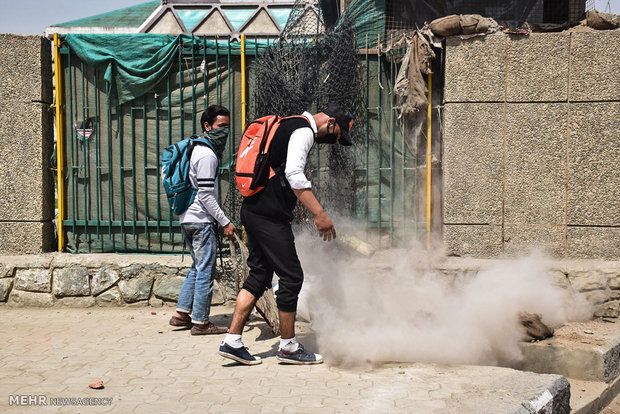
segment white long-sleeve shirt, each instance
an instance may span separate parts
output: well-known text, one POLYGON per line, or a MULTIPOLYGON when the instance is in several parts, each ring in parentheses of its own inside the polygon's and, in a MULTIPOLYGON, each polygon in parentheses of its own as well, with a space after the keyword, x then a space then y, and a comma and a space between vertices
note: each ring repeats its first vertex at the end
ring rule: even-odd
POLYGON ((302 116, 306 117, 310 123, 311 129, 305 127, 297 129, 291 134, 287 150, 287 158, 285 168, 285 176, 292 189, 306 189, 311 188, 311 183, 305 175, 304 171, 308 155, 314 143, 314 140, 317 133, 317 128, 316 123, 312 115, 308 112, 304 112, 302 116))
POLYGON ((208 147, 203 145, 196 145, 193 150, 192 156, 190 161, 189 176, 192 186, 198 190, 194 200, 186 212, 180 215, 179 219, 180 223, 200 223, 217 221, 222 226, 227 225, 230 221, 226 216, 218 204, 217 200, 218 190, 218 184, 216 178, 218 163, 217 157, 214 151, 208 147))

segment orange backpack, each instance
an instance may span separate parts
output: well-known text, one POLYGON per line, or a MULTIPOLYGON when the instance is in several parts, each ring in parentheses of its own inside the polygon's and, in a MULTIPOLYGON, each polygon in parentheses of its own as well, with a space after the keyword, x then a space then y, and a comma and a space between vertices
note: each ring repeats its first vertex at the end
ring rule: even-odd
POLYGON ((268 153, 271 143, 280 124, 285 119, 296 117, 306 118, 299 116, 295 116, 283 118, 276 115, 271 115, 262 117, 251 122, 246 129, 242 137, 237 154, 236 163, 236 179, 237 187, 242 196, 247 197, 254 195, 261 191, 267 183, 276 173, 268 164, 268 153))

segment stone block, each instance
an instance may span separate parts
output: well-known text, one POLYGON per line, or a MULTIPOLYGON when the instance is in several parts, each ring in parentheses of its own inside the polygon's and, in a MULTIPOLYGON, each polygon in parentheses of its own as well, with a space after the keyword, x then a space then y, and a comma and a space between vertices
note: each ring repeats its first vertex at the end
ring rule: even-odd
MULTIPOLYGON (((39 221, 54 220, 54 184, 49 162, 53 147, 53 111, 48 110, 52 100, 51 48, 49 40, 38 36, 22 36, 1 34, 0 58, 3 63, 0 72, 0 140, 0 221, 39 221)), ((32 251, 11 251, 6 253, 32 253, 32 251)))
POLYGON ((444 200, 444 224, 490 224, 497 225, 502 223, 502 177, 503 141, 503 104, 447 104, 444 113, 443 170, 444 200))
POLYGON ((141 275, 143 268, 143 266, 139 264, 132 264, 121 269, 121 278, 127 280, 135 278, 141 275))
POLYGON ((95 272, 92 278, 91 285, 91 290, 93 295, 97 295, 114 285, 120 278, 119 272, 114 268, 109 266, 105 266, 95 272))
POLYGON ((566 165, 566 136, 568 132, 568 104, 539 103, 537 104, 508 104, 506 114, 505 179, 504 192, 505 196, 504 219, 506 224, 533 224, 556 225, 565 223, 566 165))
POLYGON ((54 216, 54 190, 53 175, 50 169, 50 157, 53 144, 53 135, 44 133, 50 127, 45 124, 51 124, 52 119, 48 119, 47 108, 42 108, 40 104, 17 104, 9 103, 0 112, 0 157, 4 160, 0 166, 0 220, 7 221, 33 221, 52 220, 54 216))
POLYGON ((594 315, 596 317, 611 317, 616 318, 620 317, 620 300, 612 300, 603 303, 599 305, 595 306, 594 315))
POLYGON ((9 101, 27 103, 34 101, 44 101, 52 104, 52 74, 51 41, 41 36, 27 36, 11 34, 0 34, 0 55, 3 63, 0 69, 0 103, 9 101), (23 76, 26 72, 29 76, 23 76))
POLYGON ((19 269, 16 271, 15 282, 15 289, 19 290, 35 292, 40 292, 51 293, 51 273, 50 269, 34 269, 19 269))
POLYGON ((538 373, 555 373, 572 378, 589 381, 603 381, 608 383, 614 380, 620 372, 620 338, 617 331, 609 327, 607 322, 596 320, 581 322, 568 322, 556 330, 554 336, 543 341, 530 343, 524 342, 520 344, 523 357, 517 368, 538 373), (583 331, 595 332, 595 340, 583 331))
POLYGON ((561 271, 557 270, 550 270, 547 272, 554 285, 566 290, 571 290, 571 284, 569 278, 567 274, 561 271))
POLYGON ((533 33, 528 36, 509 36, 506 49, 506 101, 514 102, 566 101, 568 94, 569 55, 570 47, 570 35, 563 33, 533 33))
POLYGON ((122 299, 121 294, 118 289, 118 287, 112 287, 112 288, 98 295, 95 299, 98 306, 119 306, 123 303, 122 299))
POLYGON ((143 300, 139 301, 130 303, 127 303, 127 306, 131 308, 139 308, 149 306, 149 301, 147 300, 143 300))
POLYGON ((22 291, 13 289, 9 297, 8 305, 18 307, 49 307, 53 306, 53 298, 51 293, 39 293, 22 291))
POLYGON ((214 280, 214 284, 212 298, 212 305, 221 305, 225 303, 226 301, 226 296, 224 287, 216 280, 214 280))
POLYGON ((12 288, 14 280, 11 278, 2 278, 4 279, 0 279, 0 302, 5 302, 7 299, 12 288))
POLYGON ((39 254, 30 254, 16 255, 10 256, 6 255, 0 256, 0 260, 6 263, 8 267, 13 267, 14 269, 23 268, 27 268, 31 269, 36 268, 51 268, 54 256, 60 253, 56 252, 55 253, 39 254))
POLYGON ((445 80, 444 96, 445 102, 504 102, 505 86, 505 57, 507 36, 500 33, 491 35, 465 40, 455 37, 449 37, 446 41, 445 80))
POLYGON ((53 292, 56 297, 75 296, 83 296, 90 295, 89 274, 88 269, 82 266, 70 266, 72 267, 54 269, 53 274, 53 292))
POLYGON ((121 280, 118 285, 123 298, 125 302, 130 303, 146 300, 150 297, 151 289, 154 280, 150 277, 137 277, 137 278, 126 280, 121 280))
POLYGON ((591 304, 596 307, 608 301, 610 295, 608 291, 604 290, 590 290, 592 291, 587 291, 583 293, 583 297, 591 304))
POLYGON ((7 278, 12 277, 14 276, 15 266, 14 264, 0 264, 0 278, 7 278))
POLYGON ((50 221, 44 222, 0 222, 0 254, 5 254, 9 255, 16 254, 37 254, 43 252, 50 251, 55 248, 55 242, 54 223, 50 221))
POLYGON ((596 270, 588 270, 584 271, 571 271, 568 275, 572 288, 579 292, 597 290, 605 290, 608 286, 608 275, 596 270))
POLYGON ((534 251, 541 251, 553 257, 559 258, 564 257, 565 253, 566 235, 566 228, 562 226, 534 225, 516 225, 506 224, 504 230, 504 253, 510 256, 519 256, 526 255, 534 251))
POLYGON ((482 257, 495 257, 502 254, 502 231, 501 226, 481 225, 450 225, 446 224, 444 227, 444 241, 447 255, 482 257))
POLYGON ((95 297, 89 296, 83 297, 65 297, 57 299, 55 305, 58 306, 76 308, 84 308, 91 307, 95 306, 96 302, 95 297))
POLYGON ((55 254, 51 263, 52 267, 65 267, 77 264, 90 268, 97 268, 108 267, 112 265, 117 269, 125 269, 127 277, 133 277, 140 274, 141 266, 156 262, 163 267, 170 267, 174 269, 185 266, 189 269, 191 265, 191 257, 188 261, 187 253, 183 262, 181 255, 157 255, 153 254, 135 255, 108 253, 98 253, 94 254, 55 254))
POLYGON ((151 297, 148 302, 151 307, 163 307, 165 302, 163 300, 152 297, 151 297))
POLYGON ((620 168, 618 168, 620 157, 620 141, 618 137, 620 114, 620 102, 610 102, 606 103, 582 103, 570 105, 570 130, 568 150, 567 213, 568 225, 601 226, 620 226, 620 168))
POLYGON ((610 260, 620 260, 620 227, 568 227, 567 229, 567 256, 573 258, 578 258, 585 259, 594 258, 610 260))
POLYGON ((173 301, 178 301, 178 297, 185 278, 183 277, 172 276, 172 277, 167 276, 159 279, 155 282, 153 292, 156 297, 166 300, 173 301))
POLYGON ((571 53, 570 86, 569 101, 589 101, 618 100, 620 96, 620 82, 618 81, 620 64, 620 55, 618 51, 620 47, 620 31, 616 30, 597 31, 586 33, 572 33, 571 53))

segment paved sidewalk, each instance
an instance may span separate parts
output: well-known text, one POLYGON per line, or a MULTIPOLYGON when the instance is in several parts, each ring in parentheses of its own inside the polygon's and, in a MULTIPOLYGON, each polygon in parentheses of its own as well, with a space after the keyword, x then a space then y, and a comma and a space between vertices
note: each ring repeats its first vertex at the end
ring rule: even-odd
MULTIPOLYGON (((195 336, 167 325, 174 308, 90 308, 86 309, 42 308, 11 308, 3 304, 0 308, 0 412, 46 412, 183 413, 203 412, 216 413, 347 413, 351 412, 402 413, 491 413, 535 412, 549 402, 552 394, 557 400, 568 399, 555 396, 568 393, 568 382, 561 376, 532 374, 503 368, 406 363, 350 368, 326 363, 314 366, 294 366, 279 364, 275 357, 278 339, 273 337, 262 319, 253 317, 244 334, 244 341, 251 351, 263 358, 263 365, 241 366, 216 354, 222 336, 195 336), (87 386, 96 379, 102 379, 105 386, 103 390, 92 390, 87 386), (41 406, 15 405, 31 401, 41 406), (107 405, 87 406, 83 403, 107 405)), ((228 326, 232 312, 232 306, 218 306, 211 309, 213 322, 228 326)), ((312 337, 306 333, 305 342, 311 349, 312 337)), ((300 331, 307 331, 307 326, 299 325, 300 331)))

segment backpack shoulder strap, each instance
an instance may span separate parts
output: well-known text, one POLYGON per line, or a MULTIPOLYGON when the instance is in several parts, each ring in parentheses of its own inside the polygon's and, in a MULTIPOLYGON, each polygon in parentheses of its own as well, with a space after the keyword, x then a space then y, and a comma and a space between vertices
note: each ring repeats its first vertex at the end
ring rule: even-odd
POLYGON ((201 136, 198 136, 194 135, 189 138, 189 142, 187 152, 188 150, 187 156, 191 161, 191 157, 194 147, 197 145, 207 146, 209 148, 215 153, 217 158, 217 153, 214 146, 210 141, 205 138, 201 136))
POLYGON ((191 162, 191 157, 194 149, 196 145, 206 146, 212 150, 216 157, 217 166, 216 171, 216 178, 219 173, 219 159, 217 155, 217 150, 216 152, 214 145, 210 141, 203 137, 194 135, 189 138, 189 141, 187 151, 187 157, 191 162))

